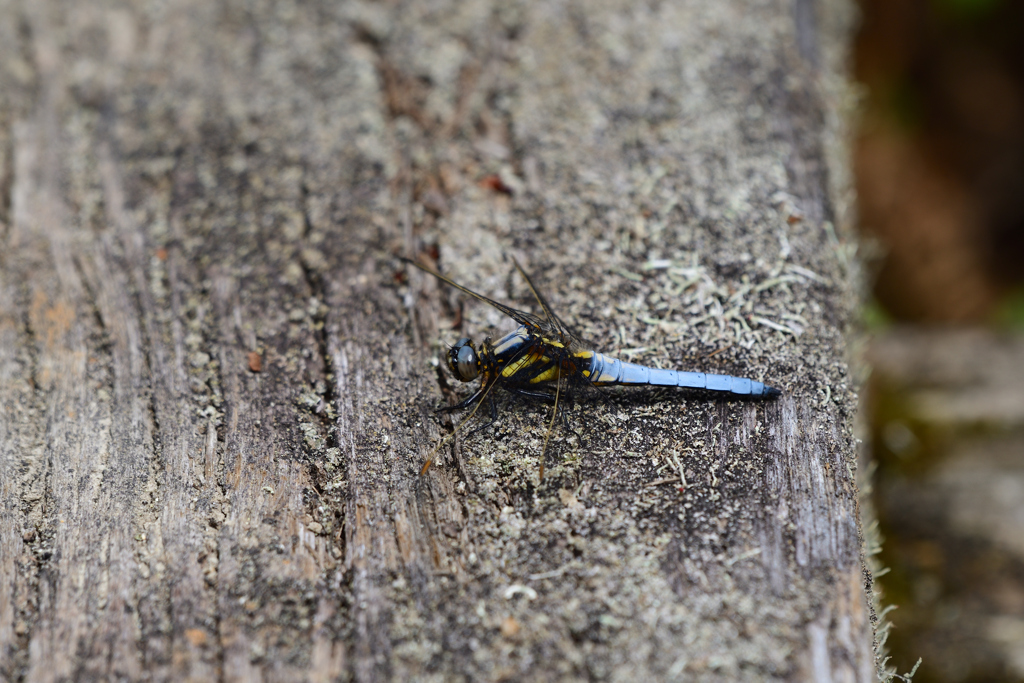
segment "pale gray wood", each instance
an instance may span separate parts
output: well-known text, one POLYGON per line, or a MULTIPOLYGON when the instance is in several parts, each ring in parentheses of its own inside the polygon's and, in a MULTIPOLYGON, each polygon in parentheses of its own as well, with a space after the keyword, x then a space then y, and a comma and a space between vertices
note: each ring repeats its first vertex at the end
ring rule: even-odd
MULTIPOLYGON (((852 416, 855 400, 843 337, 855 302, 844 129, 850 8, 845 2, 514 3, 70 3, 6 1, 3 48, 3 260, 0 264, 0 476, 0 673, 5 679, 314 680, 870 680, 873 676, 869 582, 861 561, 852 416), (666 393, 611 393, 568 419, 586 438, 557 430, 539 483, 538 462, 550 408, 504 403, 498 425, 457 441, 423 477, 420 464, 445 433, 432 411, 444 399, 431 358, 461 332, 449 329, 460 299, 396 259, 436 246, 445 272, 490 296, 530 305, 508 257, 520 259, 559 310, 606 350, 637 360, 753 376, 786 390, 777 403, 729 403, 666 393)), ((464 329, 480 337, 501 319, 465 301, 464 329)))

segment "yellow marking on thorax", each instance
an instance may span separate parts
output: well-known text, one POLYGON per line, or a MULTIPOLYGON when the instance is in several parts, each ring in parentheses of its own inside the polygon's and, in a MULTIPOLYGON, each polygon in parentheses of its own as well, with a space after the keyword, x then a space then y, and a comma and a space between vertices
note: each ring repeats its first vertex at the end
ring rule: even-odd
MULTIPOLYGON (((553 381, 560 377, 560 367, 557 365, 553 365, 552 367, 540 374, 530 380, 531 384, 553 381)), ((542 360, 546 361, 549 359, 545 358, 542 360)))
POLYGON ((502 369, 502 376, 506 378, 510 377, 520 370, 533 364, 540 358, 540 354, 529 354, 517 359, 502 369))

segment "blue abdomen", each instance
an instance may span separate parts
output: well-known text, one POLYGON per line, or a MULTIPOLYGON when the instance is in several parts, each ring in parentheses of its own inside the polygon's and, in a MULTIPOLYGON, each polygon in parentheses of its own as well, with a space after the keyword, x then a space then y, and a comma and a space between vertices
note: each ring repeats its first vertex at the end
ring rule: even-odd
POLYGON ((622 361, 599 353, 588 354, 579 354, 579 358, 589 358, 589 367, 584 370, 584 374, 597 386, 629 385, 671 386, 706 390, 727 393, 739 396, 764 397, 778 396, 781 392, 777 389, 751 379, 724 375, 659 369, 622 361))

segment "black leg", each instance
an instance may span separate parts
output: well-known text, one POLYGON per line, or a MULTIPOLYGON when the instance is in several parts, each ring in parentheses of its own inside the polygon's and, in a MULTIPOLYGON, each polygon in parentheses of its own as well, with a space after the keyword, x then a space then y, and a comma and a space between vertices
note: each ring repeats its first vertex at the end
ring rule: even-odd
POLYGON ((511 393, 536 400, 541 400, 550 401, 554 400, 554 395, 545 392, 535 391, 530 391, 523 389, 510 387, 507 390, 511 393))
POLYGON ((486 387, 481 386, 476 392, 456 405, 450 406, 443 406, 435 411, 436 413, 450 412, 463 409, 472 406, 481 399, 486 392, 486 387))
MULTIPOLYGON (((561 414, 561 421, 566 431, 573 433, 578 437, 580 443, 582 444, 583 437, 582 428, 579 430, 573 430, 570 422, 569 415, 572 412, 578 412, 575 400, 575 395, 571 389, 567 389, 565 393, 565 400, 560 404, 561 414)), ((579 419, 576 424, 579 424, 579 419)))
POLYGON ((490 414, 490 420, 482 425, 474 429, 466 434, 466 438, 494 424, 497 420, 497 411, 493 396, 489 396, 490 414))
POLYGON ((491 426, 496 422, 493 419, 488 421, 480 426, 466 433, 465 437, 467 438, 491 426))

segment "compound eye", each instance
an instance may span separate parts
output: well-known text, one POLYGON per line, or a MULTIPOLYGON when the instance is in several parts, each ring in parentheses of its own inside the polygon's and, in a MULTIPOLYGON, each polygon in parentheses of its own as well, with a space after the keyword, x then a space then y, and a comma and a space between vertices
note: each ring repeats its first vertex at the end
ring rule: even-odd
POLYGON ((470 381, 478 376, 479 372, 475 350, 468 343, 457 350, 456 360, 458 376, 463 381, 470 381))

